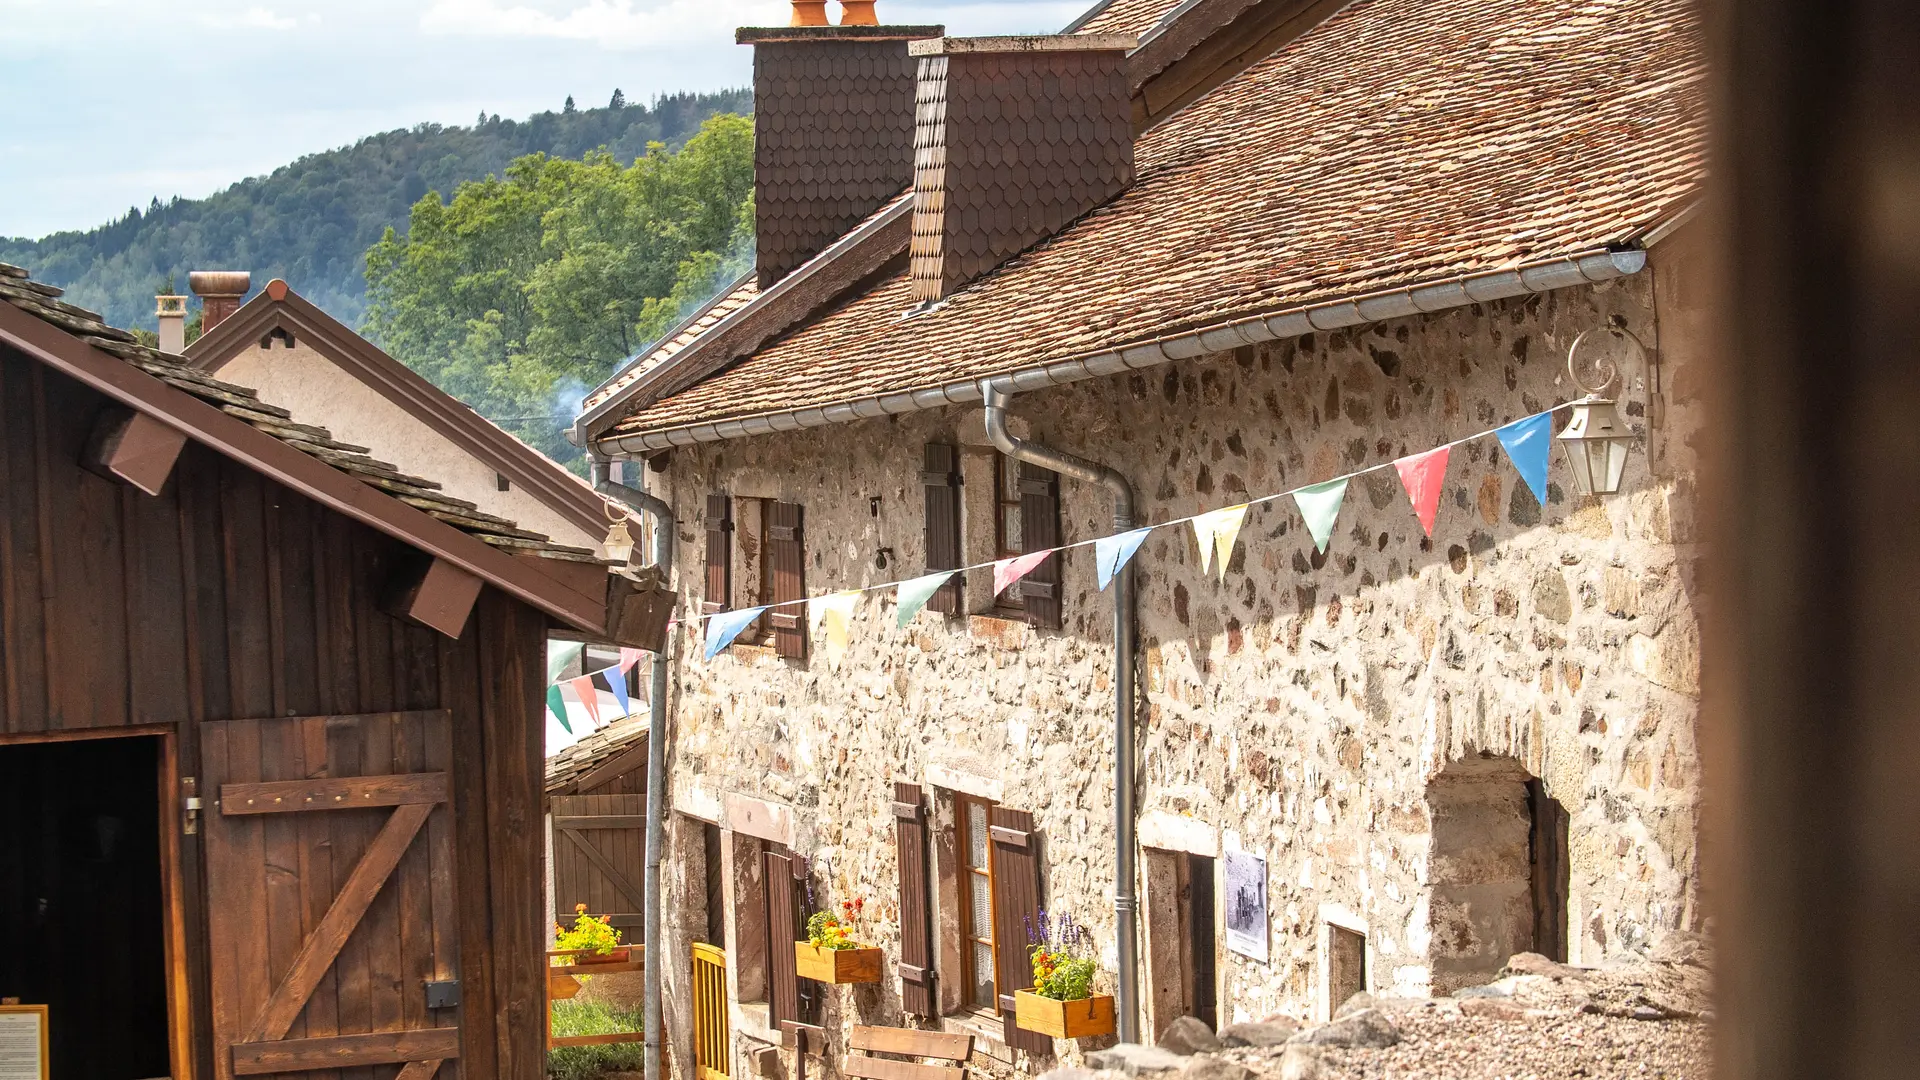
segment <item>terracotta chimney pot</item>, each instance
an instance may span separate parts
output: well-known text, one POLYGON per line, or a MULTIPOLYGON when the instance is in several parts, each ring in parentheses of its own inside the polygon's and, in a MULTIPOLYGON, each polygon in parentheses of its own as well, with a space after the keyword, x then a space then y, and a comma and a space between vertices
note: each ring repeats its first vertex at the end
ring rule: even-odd
POLYGON ((194 271, 189 274, 189 286, 191 291, 203 299, 202 334, 209 332, 237 310, 250 287, 250 273, 242 271, 194 271))
POLYGON ((827 0, 792 0, 790 26, 798 27, 805 26, 830 26, 826 13, 827 0))
POLYGON ((842 0, 840 26, 875 26, 879 24, 875 7, 875 0, 842 0))

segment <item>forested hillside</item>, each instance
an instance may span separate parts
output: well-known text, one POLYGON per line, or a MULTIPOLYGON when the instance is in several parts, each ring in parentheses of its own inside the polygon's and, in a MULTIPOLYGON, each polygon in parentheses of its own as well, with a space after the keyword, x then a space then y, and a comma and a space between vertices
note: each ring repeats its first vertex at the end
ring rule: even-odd
POLYGON ((304 295, 351 325, 359 325, 365 310, 366 253, 391 225, 401 224, 429 190, 449 195, 463 182, 503 175, 514 160, 533 153, 573 159, 604 146, 614 162, 633 162, 655 140, 676 147, 713 114, 750 112, 750 93, 743 90, 717 94, 676 94, 645 104, 627 105, 618 93, 608 107, 544 112, 522 122, 487 116, 471 127, 430 124, 370 136, 349 147, 306 156, 263 177, 250 178, 208 198, 159 201, 91 231, 58 233, 38 240, 0 238, 0 261, 31 267, 38 279, 68 288, 71 301, 102 312, 115 325, 152 328, 154 292, 170 273, 184 285, 187 270, 200 269, 250 270, 257 285, 282 276, 304 295))
POLYGON ((564 462, 580 456, 560 435, 587 390, 753 262, 753 124, 743 116, 723 115, 709 119, 677 153, 660 147, 629 163, 602 151, 571 159, 534 154, 515 161, 499 176, 461 184, 446 202, 429 195, 413 205, 406 234, 391 229, 366 253, 367 333, 393 355, 515 434, 564 462))

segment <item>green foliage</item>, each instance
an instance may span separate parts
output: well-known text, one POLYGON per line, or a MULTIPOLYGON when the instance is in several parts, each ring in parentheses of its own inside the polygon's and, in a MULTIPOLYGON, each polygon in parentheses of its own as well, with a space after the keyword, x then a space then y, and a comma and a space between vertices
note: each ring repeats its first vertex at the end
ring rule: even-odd
POLYGON ((630 166, 599 150, 574 160, 535 153, 513 161, 502 176, 461 184, 447 203, 432 194, 414 203, 406 236, 391 228, 366 254, 367 334, 399 359, 538 448, 565 461, 579 456, 560 434, 585 390, 611 374, 617 364, 666 332, 689 310, 752 265, 752 125, 742 116, 711 117, 677 153, 656 142, 630 166))
POLYGON ((1042 946, 1035 946, 1033 964, 1035 971, 1035 993, 1042 997, 1063 1001, 1084 1000, 1090 996, 1092 981, 1097 968, 1096 961, 1090 957, 1059 957, 1049 954, 1043 968, 1042 946))
MULTIPOLYGON (((645 1060, 644 1043, 637 1042, 556 1048, 547 1053, 547 1076, 553 1080, 595 1080, 605 1072, 643 1070, 645 1060)), ((594 1035, 643 1030, 642 1014, 613 1009, 603 1004, 561 999, 552 1003, 553 1035, 558 1036, 594 1035)))
POLYGON ((153 329, 154 282, 193 269, 250 270, 258 287, 277 275, 348 325, 359 323, 364 309, 364 254, 429 191, 452 192, 462 183, 502 173, 514 160, 534 152, 572 159, 601 147, 615 160, 630 161, 656 143, 679 146, 708 116, 750 108, 747 90, 714 94, 676 94, 642 105, 541 113, 521 122, 489 117, 472 127, 426 124, 370 136, 348 147, 302 157, 264 177, 250 178, 205 199, 158 200, 96 229, 57 233, 38 240, 0 238, 0 260, 31 268, 37 279, 67 288, 69 301, 102 312, 113 325, 153 329))

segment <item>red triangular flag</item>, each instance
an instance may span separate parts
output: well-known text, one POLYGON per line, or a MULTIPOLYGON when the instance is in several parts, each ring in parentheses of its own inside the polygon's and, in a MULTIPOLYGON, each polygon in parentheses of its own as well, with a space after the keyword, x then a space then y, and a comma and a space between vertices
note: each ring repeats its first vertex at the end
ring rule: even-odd
POLYGON ((1416 513, 1427 535, 1431 537, 1450 450, 1448 445, 1427 452, 1398 459, 1394 463, 1416 513))
POLYGON ((598 710, 598 690, 591 675, 585 675, 570 680, 570 685, 585 708, 594 727, 602 726, 598 710))

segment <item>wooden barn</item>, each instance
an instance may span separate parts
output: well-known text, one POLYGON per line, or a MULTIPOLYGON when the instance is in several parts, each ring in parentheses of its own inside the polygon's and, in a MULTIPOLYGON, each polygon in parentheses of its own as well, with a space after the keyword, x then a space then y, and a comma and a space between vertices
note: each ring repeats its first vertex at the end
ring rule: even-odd
POLYGON ((16 268, 0 264, 0 610, 0 997, 46 1007, 54 1077, 96 1080, 254 1076, 527 1078, 543 1073, 542 709, 548 632, 597 637, 607 623, 607 569, 587 551, 561 547, 383 463, 237 388, 141 346, 16 268))
POLYGON ((608 725, 546 759, 545 784, 552 918, 569 924, 578 905, 585 905, 588 913, 605 916, 629 944, 641 941, 643 928, 648 734, 648 718, 640 714, 608 725))

